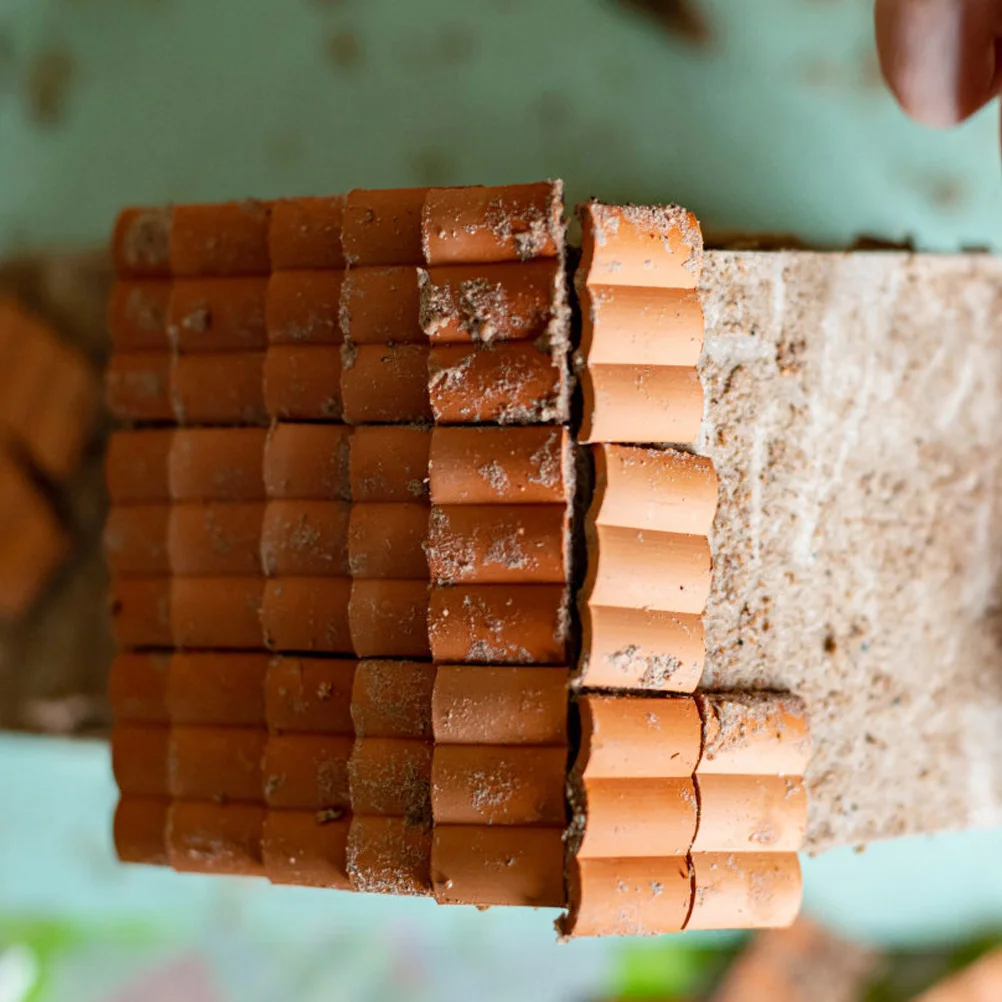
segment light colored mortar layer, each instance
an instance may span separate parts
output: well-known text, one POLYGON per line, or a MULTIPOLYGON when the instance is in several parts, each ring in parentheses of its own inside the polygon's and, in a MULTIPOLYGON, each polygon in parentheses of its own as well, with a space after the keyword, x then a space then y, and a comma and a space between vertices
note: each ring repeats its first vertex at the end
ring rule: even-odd
POLYGON ((720 507, 714 528, 715 580, 706 618, 708 657, 703 686, 786 688, 804 696, 811 710, 816 752, 808 777, 812 797, 809 848, 1002 822, 1002 262, 985 256, 933 257, 894 253, 710 252, 702 283, 708 335, 701 370, 707 397, 703 450, 715 460, 720 478, 720 507))

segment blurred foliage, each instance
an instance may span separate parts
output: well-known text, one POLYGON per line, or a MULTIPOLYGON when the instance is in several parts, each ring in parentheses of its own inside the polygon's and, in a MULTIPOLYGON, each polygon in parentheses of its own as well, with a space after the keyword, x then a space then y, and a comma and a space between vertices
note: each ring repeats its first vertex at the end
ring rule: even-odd
POLYGON ((690 947, 682 940, 664 937, 646 941, 624 941, 618 953, 613 977, 618 1000, 650 1000, 666 1002, 676 999, 698 998, 704 995, 716 982, 739 950, 740 945, 718 949, 690 947))
POLYGON ((38 965, 38 978, 22 1002, 43 1002, 57 966, 68 957, 99 944, 113 944, 118 947, 143 949, 163 941, 163 936, 139 924, 105 926, 101 925, 94 926, 55 919, 25 919, 0 916, 0 953, 10 947, 19 946, 29 950, 38 965))

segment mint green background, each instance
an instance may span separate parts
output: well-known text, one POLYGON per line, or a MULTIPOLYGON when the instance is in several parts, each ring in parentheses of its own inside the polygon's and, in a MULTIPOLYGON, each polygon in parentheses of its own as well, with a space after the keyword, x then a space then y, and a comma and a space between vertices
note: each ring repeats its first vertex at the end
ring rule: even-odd
POLYGON ((0 0, 0 28, 12 49, 0 72, 0 249, 103 240, 115 209, 127 202, 209 199, 336 191, 355 186, 497 182, 562 175, 573 197, 682 201, 711 225, 793 231, 824 242, 845 242, 861 231, 896 237, 913 232, 925 245, 943 248, 994 241, 1001 207, 995 113, 949 135, 930 133, 904 120, 878 82, 873 54, 870 0, 700 0, 719 29, 709 53, 692 52, 604 0, 0 0), (61 121, 51 127, 33 125, 27 94, 33 60, 51 50, 65 52, 74 64, 61 121), (347 66, 335 64, 326 53, 353 38, 357 57, 347 66))
MULTIPOLYGON (((595 195, 612 199, 678 201, 695 209, 708 227, 794 232, 813 242, 843 244, 863 232, 897 239, 911 233, 926 248, 998 244, 1001 202, 996 110, 949 134, 928 132, 906 121, 878 83, 871 38, 870 0, 701 0, 718 28, 711 49, 696 53, 600 0, 0 0, 0 253, 102 242, 121 204, 339 191, 358 186, 501 182, 563 176, 572 201, 595 195), (30 80, 46 52, 69 68, 61 116, 46 124, 31 113, 30 80)), ((550 914, 437 908, 426 902, 355 897, 117 867, 108 834, 114 794, 104 747, 11 737, 0 739, 0 912, 149 928, 178 944, 198 944, 240 999, 390 997, 410 978, 413 998, 585 998, 611 978, 616 943, 553 944, 550 914), (292 971, 300 989, 283 994, 292 971)), ((808 909, 852 935, 885 943, 923 945, 1002 923, 1002 834, 991 832, 904 841, 806 862, 808 909)), ((89 968, 74 999, 93 998, 119 967, 109 963, 89 968)))

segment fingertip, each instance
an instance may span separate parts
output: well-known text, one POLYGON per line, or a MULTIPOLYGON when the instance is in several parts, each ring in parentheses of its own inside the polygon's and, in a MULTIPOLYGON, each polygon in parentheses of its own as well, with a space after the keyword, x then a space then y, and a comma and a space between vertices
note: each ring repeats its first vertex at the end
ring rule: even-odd
POLYGON ((969 117, 995 96, 998 86, 996 67, 996 31, 1002 24, 999 18, 1000 0, 877 0, 874 9, 875 32, 880 68, 889 88, 905 112, 919 122, 936 128, 955 125, 969 117))

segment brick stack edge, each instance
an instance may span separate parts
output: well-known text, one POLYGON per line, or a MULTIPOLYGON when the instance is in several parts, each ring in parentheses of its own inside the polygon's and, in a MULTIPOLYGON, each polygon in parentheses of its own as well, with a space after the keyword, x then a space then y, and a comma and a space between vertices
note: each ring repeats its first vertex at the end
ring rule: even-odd
POLYGON ((122 795, 114 825, 120 858, 188 871, 263 876, 277 883, 432 896, 441 904, 568 906, 565 935, 633 934, 788 923, 799 907, 799 849, 806 801, 800 779, 809 743, 802 709, 787 697, 692 696, 704 658, 700 617, 710 582, 708 535, 717 489, 709 462, 673 448, 698 436, 703 404, 695 369, 703 337, 696 288, 702 240, 688 214, 584 206, 585 246, 578 282, 586 320, 574 358, 560 182, 504 187, 351 192, 348 196, 123 211, 115 228, 108 405, 120 423, 106 458, 112 508, 105 534, 119 652, 111 673, 114 772, 122 795), (572 362, 581 375, 579 447, 572 418, 572 362))

